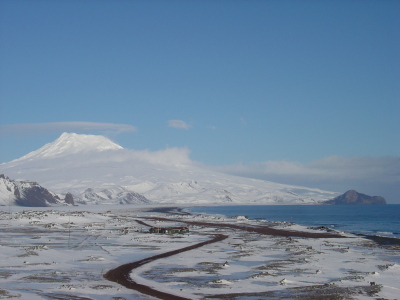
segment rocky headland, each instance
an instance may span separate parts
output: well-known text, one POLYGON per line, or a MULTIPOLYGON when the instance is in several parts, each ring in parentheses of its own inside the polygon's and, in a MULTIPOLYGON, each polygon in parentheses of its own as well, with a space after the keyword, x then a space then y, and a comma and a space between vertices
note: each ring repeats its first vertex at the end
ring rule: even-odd
POLYGON ((386 200, 383 197, 379 196, 369 196, 358 192, 354 190, 349 190, 343 194, 332 199, 323 202, 323 204, 336 205, 372 205, 370 204, 377 205, 381 205, 386 204, 386 200))

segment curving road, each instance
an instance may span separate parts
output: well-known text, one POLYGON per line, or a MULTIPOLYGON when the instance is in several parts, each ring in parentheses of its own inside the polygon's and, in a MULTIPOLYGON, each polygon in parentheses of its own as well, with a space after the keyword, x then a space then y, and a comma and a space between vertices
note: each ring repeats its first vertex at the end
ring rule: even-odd
MULTIPOLYGON (((212 239, 186 247, 157 255, 138 261, 126 264, 125 264, 107 272, 104 276, 107 279, 122 285, 129 289, 133 289, 141 293, 162 299, 171 300, 189 300, 191 299, 167 293, 156 290, 150 287, 136 282, 130 278, 131 271, 143 265, 158 259, 164 258, 201 247, 205 245, 221 241, 227 238, 227 235, 218 234, 212 239)), ((341 238, 344 237, 338 234, 325 233, 309 232, 293 231, 281 229, 277 229, 261 226, 248 226, 232 224, 201 222, 182 220, 178 220, 156 217, 148 217, 144 219, 168 221, 173 221, 185 223, 193 225, 213 227, 222 227, 251 232, 255 232, 260 234, 293 237, 320 238, 341 238)), ((134 220, 138 223, 147 226, 151 226, 140 220, 134 220)))
POLYGON ((201 247, 205 245, 221 241, 227 238, 228 236, 220 234, 214 236, 214 238, 204 242, 199 243, 186 247, 157 255, 144 259, 134 262, 122 265, 118 267, 107 272, 104 276, 107 279, 122 285, 129 289, 133 289, 141 293, 162 299, 171 300, 191 300, 191 299, 159 291, 145 285, 137 283, 130 278, 131 271, 143 265, 158 259, 164 258, 201 247))

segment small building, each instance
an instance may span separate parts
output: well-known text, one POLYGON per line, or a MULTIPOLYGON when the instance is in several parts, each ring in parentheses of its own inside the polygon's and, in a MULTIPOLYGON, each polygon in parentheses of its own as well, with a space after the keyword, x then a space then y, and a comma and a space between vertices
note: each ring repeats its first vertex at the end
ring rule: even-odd
POLYGON ((182 234, 190 232, 188 227, 153 227, 148 231, 151 233, 170 234, 175 234, 177 233, 182 234))

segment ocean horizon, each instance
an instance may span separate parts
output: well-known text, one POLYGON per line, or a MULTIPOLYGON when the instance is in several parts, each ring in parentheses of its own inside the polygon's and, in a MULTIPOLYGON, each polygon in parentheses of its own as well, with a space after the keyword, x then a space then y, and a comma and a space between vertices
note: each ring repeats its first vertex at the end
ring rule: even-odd
POLYGON ((244 216, 256 220, 283 221, 311 227, 324 226, 339 231, 360 234, 382 236, 396 238, 400 238, 400 204, 388 204, 386 205, 243 205, 221 206, 206 206, 192 207, 187 210, 193 213, 216 214, 223 215, 227 217, 244 216))

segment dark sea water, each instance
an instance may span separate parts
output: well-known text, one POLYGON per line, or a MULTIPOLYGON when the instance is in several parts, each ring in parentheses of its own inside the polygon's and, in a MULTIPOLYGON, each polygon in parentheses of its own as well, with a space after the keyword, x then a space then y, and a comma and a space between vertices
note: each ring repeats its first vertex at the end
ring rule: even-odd
POLYGON ((231 217, 240 215, 249 217, 251 219, 260 219, 274 221, 285 221, 307 226, 325 226, 336 230, 348 232, 400 238, 400 204, 390 204, 388 205, 277 205, 235 206, 193 207, 189 209, 191 213, 219 214, 231 217))

